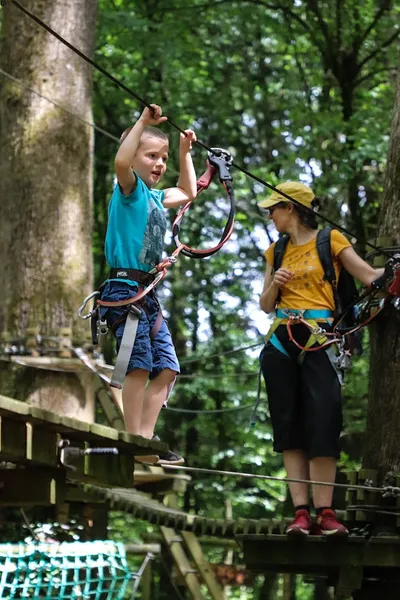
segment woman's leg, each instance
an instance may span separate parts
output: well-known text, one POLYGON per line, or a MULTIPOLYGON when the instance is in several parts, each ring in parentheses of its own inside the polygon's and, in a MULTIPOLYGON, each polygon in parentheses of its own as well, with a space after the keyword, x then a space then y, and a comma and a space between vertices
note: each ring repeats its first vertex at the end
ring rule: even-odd
MULTIPOLYGON (((305 452, 302 450, 284 450, 283 453, 285 469, 286 469, 288 478, 301 479, 307 480, 310 479, 309 462, 305 452)), ((304 483, 296 483, 292 482, 288 484, 294 507, 309 505, 309 485, 304 483)))

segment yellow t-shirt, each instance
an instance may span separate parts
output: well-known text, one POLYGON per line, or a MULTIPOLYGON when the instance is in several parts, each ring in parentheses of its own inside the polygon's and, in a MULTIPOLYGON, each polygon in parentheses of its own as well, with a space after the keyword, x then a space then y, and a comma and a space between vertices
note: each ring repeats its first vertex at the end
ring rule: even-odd
MULTIPOLYGON (((324 279, 324 271, 318 256, 316 238, 305 244, 294 246, 289 239, 283 258, 281 266, 295 273, 288 285, 282 287, 280 297, 276 308, 309 309, 327 309, 334 310, 335 306, 333 293, 331 284, 324 279)), ((341 264, 338 258, 341 251, 352 245, 339 230, 331 230, 331 250, 337 280, 339 275, 341 264)), ((273 266, 275 242, 265 251, 265 256, 269 265, 273 266)))

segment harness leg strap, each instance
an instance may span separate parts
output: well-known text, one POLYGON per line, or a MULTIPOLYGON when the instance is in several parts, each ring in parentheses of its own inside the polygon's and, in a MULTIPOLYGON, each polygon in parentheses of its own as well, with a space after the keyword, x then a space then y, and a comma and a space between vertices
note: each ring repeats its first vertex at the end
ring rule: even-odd
POLYGON ((127 316, 124 331, 112 376, 110 384, 113 387, 120 389, 122 388, 122 384, 124 380, 135 341, 139 321, 141 313, 141 310, 134 305, 131 305, 127 316))

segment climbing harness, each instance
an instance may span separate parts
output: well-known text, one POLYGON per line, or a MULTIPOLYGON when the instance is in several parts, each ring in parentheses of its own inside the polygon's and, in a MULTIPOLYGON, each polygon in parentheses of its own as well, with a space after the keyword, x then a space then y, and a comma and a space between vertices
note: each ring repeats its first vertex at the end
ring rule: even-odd
POLYGON ((333 329, 338 331, 344 335, 350 334, 369 324, 372 320, 378 316, 386 306, 391 305, 398 311, 400 311, 400 253, 397 253, 386 262, 384 273, 371 284, 359 298, 358 298, 339 315, 333 324, 333 329), (344 329, 342 325, 349 311, 356 306, 358 306, 357 315, 357 323, 352 327, 344 329))
MULTIPOLYGON (((204 258, 215 254, 229 239, 233 232, 235 212, 235 200, 230 169, 232 162, 232 157, 229 151, 221 148, 212 148, 208 155, 207 166, 206 170, 197 182, 197 195, 209 187, 216 174, 226 190, 230 207, 228 218, 220 239, 216 246, 204 250, 194 249, 180 242, 179 237, 180 225, 186 211, 190 208, 192 201, 187 202, 178 212, 174 222, 172 230, 176 248, 172 254, 164 259, 148 272, 121 267, 111 269, 110 279, 130 279, 139 283, 138 293, 130 298, 120 301, 105 301, 100 299, 101 293, 105 283, 96 291, 87 296, 78 310, 78 315, 83 319, 91 319, 92 341, 95 346, 99 342, 99 337, 108 333, 108 325, 106 319, 102 317, 101 308, 120 307, 126 307, 126 313, 113 325, 113 329, 122 322, 126 322, 110 385, 121 390, 135 341, 139 322, 145 296, 150 293, 165 276, 169 267, 176 262, 180 253, 192 258, 204 258), (96 304, 88 314, 83 314, 87 304, 92 298, 96 304)), ((150 333, 151 340, 156 337, 162 323, 162 313, 159 307, 158 317, 150 333)))
MULTIPOLYGON (((283 309, 277 309, 275 319, 266 337, 266 342, 270 341, 285 356, 290 356, 277 337, 275 332, 277 328, 285 319, 289 340, 302 351, 299 357, 300 363, 304 358, 304 353, 326 349, 333 366, 337 369, 342 370, 351 368, 351 357, 356 341, 351 337, 380 313, 387 304, 393 302, 395 307, 400 309, 400 254, 396 254, 387 261, 383 275, 373 282, 369 288, 360 296, 355 285, 353 277, 342 267, 337 281, 334 267, 331 255, 330 228, 324 228, 317 233, 316 244, 319 259, 324 269, 324 280, 328 281, 332 287, 335 304, 335 311, 323 310, 283 309), (305 325, 310 331, 310 336, 305 346, 298 343, 293 334, 292 325, 299 323, 305 325), (317 321, 324 321, 331 326, 329 331, 325 331, 317 321), (382 298, 382 290, 391 282, 386 295, 382 298), (336 353, 331 347, 336 344, 336 353)), ((275 271, 280 268, 289 237, 285 235, 275 243, 274 260, 274 267, 275 271)), ((358 340, 358 353, 361 354, 361 344, 358 340)))

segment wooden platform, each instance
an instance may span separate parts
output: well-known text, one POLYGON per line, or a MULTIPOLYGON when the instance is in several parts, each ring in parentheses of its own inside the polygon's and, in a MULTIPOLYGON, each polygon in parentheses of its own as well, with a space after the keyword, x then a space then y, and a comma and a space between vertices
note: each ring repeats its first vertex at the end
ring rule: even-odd
POLYGON ((5 468, 0 471, 0 504, 6 505, 17 501, 17 489, 23 491, 25 478, 26 486, 42 479, 44 485, 55 485, 66 480, 93 482, 99 485, 133 487, 134 457, 164 452, 169 448, 163 442, 154 442, 141 437, 98 424, 91 424, 51 412, 29 404, 0 395, 0 460, 5 468), (119 454, 68 456, 69 467, 60 463, 60 450, 59 445, 62 440, 69 440, 70 446, 83 449, 92 448, 117 448, 119 454))
POLYGON ((337 587, 336 598, 348 598, 347 594, 360 589, 364 578, 377 577, 385 579, 400 577, 400 537, 392 536, 372 537, 368 539, 358 536, 351 536, 347 538, 328 538, 324 536, 314 536, 295 538, 284 535, 238 535, 234 537, 243 549, 245 565, 248 569, 260 573, 271 571, 282 573, 296 573, 327 577, 331 584, 337 587))

